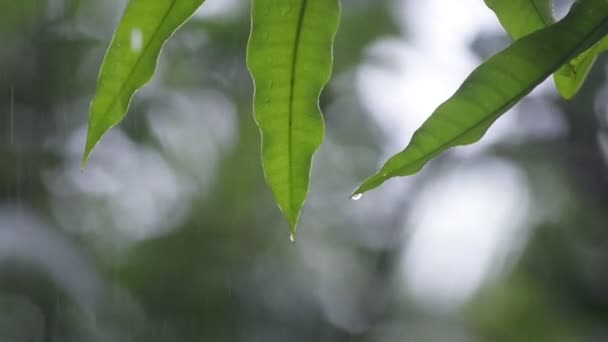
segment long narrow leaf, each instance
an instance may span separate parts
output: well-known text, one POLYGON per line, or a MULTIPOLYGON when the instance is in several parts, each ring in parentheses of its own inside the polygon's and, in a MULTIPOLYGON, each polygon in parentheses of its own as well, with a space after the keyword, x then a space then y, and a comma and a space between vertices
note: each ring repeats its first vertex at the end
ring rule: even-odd
POLYGON ((324 135, 324 125, 318 103, 321 91, 328 81, 331 73, 333 40, 338 27, 340 9, 338 0, 253 0, 252 27, 248 50, 248 66, 255 84, 254 114, 262 135, 262 157, 266 179, 280 208, 289 222, 293 236, 300 211, 308 191, 312 156, 321 143, 324 135))
POLYGON ((472 143, 480 139, 493 122, 562 65, 593 45, 608 33, 608 0, 583 0, 576 3, 566 17, 557 23, 520 39, 507 48, 491 58, 474 70, 452 97, 438 107, 428 120, 416 132, 407 148, 390 159, 377 174, 367 179, 354 193, 358 194, 373 189, 392 177, 409 175, 417 172, 431 159, 450 147, 472 143))
MULTIPOLYGON (((553 22, 550 0, 512 0, 508 1, 500 0, 485 0, 486 5, 493 10, 504 28, 511 37, 515 40, 547 26, 553 22)), ((608 49, 608 38, 603 40, 562 66, 554 75, 554 83, 561 96, 566 99, 571 99, 578 91, 584 82, 597 56, 604 51, 608 49)))
POLYGON ((200 6, 205 0, 130 0, 105 56, 99 76, 96 94, 90 107, 88 132, 83 159, 84 166, 95 146, 106 132, 121 121, 125 117, 132 97, 137 90, 150 80, 154 72, 159 54, 165 42, 200 6))

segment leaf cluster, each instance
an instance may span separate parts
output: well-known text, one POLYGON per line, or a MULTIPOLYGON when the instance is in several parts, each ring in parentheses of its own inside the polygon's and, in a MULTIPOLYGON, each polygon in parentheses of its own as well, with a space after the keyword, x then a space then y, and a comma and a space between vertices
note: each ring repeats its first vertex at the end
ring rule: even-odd
MULTIPOLYGON (((570 99, 578 92, 598 55, 608 49, 608 0, 578 0, 565 17, 556 22, 553 16, 551 0, 484 0, 513 40, 511 45, 485 61, 470 74, 452 96, 439 106, 413 135, 409 145, 405 149, 389 159, 379 171, 364 181, 353 194, 353 198, 379 186, 390 178, 414 174, 422 169, 427 162, 451 147, 473 143, 479 140, 496 120, 547 78, 553 75, 555 86, 563 98, 570 99)), ((253 98, 253 113, 262 135, 262 158, 265 177, 278 205, 289 222, 294 237, 299 214, 307 196, 312 159, 324 136, 324 127, 319 98, 332 73, 334 38, 339 27, 340 13, 340 0, 252 0, 251 33, 247 50, 247 62, 255 87, 253 98)), ((83 166, 102 136, 125 117, 132 97, 152 77, 163 45, 196 11, 205 0, 131 0, 115 32, 101 67, 96 94, 91 104, 88 134, 83 160, 83 166)))

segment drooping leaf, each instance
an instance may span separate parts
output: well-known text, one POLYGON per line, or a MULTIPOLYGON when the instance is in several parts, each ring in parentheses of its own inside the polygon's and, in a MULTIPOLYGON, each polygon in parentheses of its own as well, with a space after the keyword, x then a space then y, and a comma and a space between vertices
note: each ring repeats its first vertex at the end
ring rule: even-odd
POLYGON ((501 24, 513 39, 517 40, 533 32, 552 24, 554 20, 552 15, 551 0, 485 0, 486 5, 496 14, 501 24))
POLYGON ((592 47, 573 59, 567 64, 561 67, 554 75, 554 82, 561 96, 566 99, 571 99, 579 91, 587 76, 597 57, 608 49, 608 37, 606 37, 592 47))
POLYGON ((91 104, 89 116, 89 126, 83 160, 83 166, 88 159, 92 150, 106 132, 121 121, 126 115, 131 99, 136 91, 150 80, 154 72, 159 55, 163 45, 169 38, 200 6, 205 0, 130 0, 115 32, 102 64, 95 96, 91 104))
POLYGON ((472 72, 452 97, 438 107, 428 120, 415 132, 409 145, 401 152, 390 158, 377 174, 370 177, 354 192, 356 195, 377 187, 391 177, 410 175, 417 172, 430 160, 450 147, 472 143, 480 139, 493 122, 562 65, 593 45, 608 33, 608 0, 583 0, 575 4, 567 16, 557 23, 522 38, 489 59, 472 72))
POLYGON ((324 135, 324 125, 318 102, 320 94, 330 77, 332 65, 332 44, 338 27, 340 7, 339 0, 254 0, 252 10, 252 25, 247 58, 247 63, 255 84, 254 105, 254 114, 262 135, 262 157, 266 179, 280 208, 289 222, 293 236, 300 211, 308 191, 312 156, 321 143, 324 135))
MULTIPOLYGON (((494 11, 502 25, 512 38, 515 40, 549 25, 553 22, 550 0, 513 0, 509 1, 499 0, 485 0, 486 5, 494 11)), ((571 99, 578 91, 584 82, 598 54, 608 49, 608 39, 605 39, 562 66, 554 75, 554 83, 561 96, 567 99, 571 99)))

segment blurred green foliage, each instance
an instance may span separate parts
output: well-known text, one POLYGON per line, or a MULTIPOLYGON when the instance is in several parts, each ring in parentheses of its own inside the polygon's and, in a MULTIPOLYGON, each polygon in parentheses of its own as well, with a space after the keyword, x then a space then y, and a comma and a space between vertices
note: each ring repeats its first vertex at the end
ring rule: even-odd
MULTIPOLYGON (((400 265, 410 237, 411 206, 417 193, 434 184, 441 175, 450 172, 458 156, 450 154, 436 161, 435 172, 425 172, 412 183, 407 198, 380 193, 369 206, 339 197, 371 170, 387 139, 355 92, 357 69, 370 58, 367 50, 379 39, 408 39, 393 1, 361 0, 343 3, 343 25, 336 40, 336 76, 322 99, 329 134, 313 172, 312 197, 297 245, 289 244, 279 214, 265 185, 259 161, 259 136, 251 115, 251 83, 245 65, 244 47, 248 36, 248 10, 240 1, 229 15, 196 16, 166 45, 156 77, 134 102, 132 114, 92 160, 85 174, 78 169, 88 109, 106 43, 124 5, 123 1, 22 0, 0 2, 0 148, 0 199, 0 341, 306 341, 601 341, 607 339, 608 298, 606 294, 608 179, 605 162, 606 87, 605 58, 598 60, 588 82, 570 104, 546 92, 521 103, 516 122, 529 129, 543 125, 536 115, 548 111, 563 124, 565 134, 549 135, 522 134, 522 138, 499 142, 484 151, 482 155, 507 160, 523 170, 529 184, 531 216, 514 252, 469 302, 452 311, 427 312, 405 289, 400 265), (345 157, 352 148, 360 153, 357 161, 345 157)), ((460 161, 475 166, 476 158, 460 161)))

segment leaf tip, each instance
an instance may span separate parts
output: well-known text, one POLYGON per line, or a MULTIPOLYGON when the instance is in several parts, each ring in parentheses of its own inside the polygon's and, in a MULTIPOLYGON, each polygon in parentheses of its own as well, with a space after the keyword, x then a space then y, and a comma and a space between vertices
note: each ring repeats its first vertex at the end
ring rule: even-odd
POLYGON ((289 237, 291 242, 295 242, 296 238, 297 225, 299 217, 299 211, 296 211, 298 212, 288 214, 284 212, 284 214, 288 221, 289 225, 289 231, 290 235, 289 237))
POLYGON ((363 194, 364 193, 377 187, 384 183, 389 177, 387 173, 378 173, 371 176, 364 180, 360 186, 356 190, 351 193, 350 198, 351 199, 356 201, 362 198, 363 194))
POLYGON ((92 152, 95 146, 96 145, 90 143, 88 137, 86 142, 84 151, 82 156, 81 165, 81 172, 83 172, 87 165, 90 158, 92 152))
POLYGON ((88 163, 88 161, 90 157, 91 152, 89 149, 85 149, 81 160, 80 171, 83 173, 88 163))
POLYGON ((570 100, 575 96, 578 91, 578 89, 573 89, 572 87, 564 86, 559 86, 555 87, 557 88, 559 94, 562 98, 566 100, 570 100))
POLYGON ((572 79, 567 76, 562 74, 557 73, 553 75, 555 87, 562 98, 566 100, 571 100, 575 96, 579 89, 575 84, 574 86, 572 79))
POLYGON ((87 165, 88 160, 87 158, 83 156, 81 163, 80 168, 81 173, 83 173, 87 165))
POLYGON ((295 243, 296 239, 297 221, 297 217, 293 220, 289 219, 290 230, 289 234, 290 232, 289 238, 292 243, 295 243))

